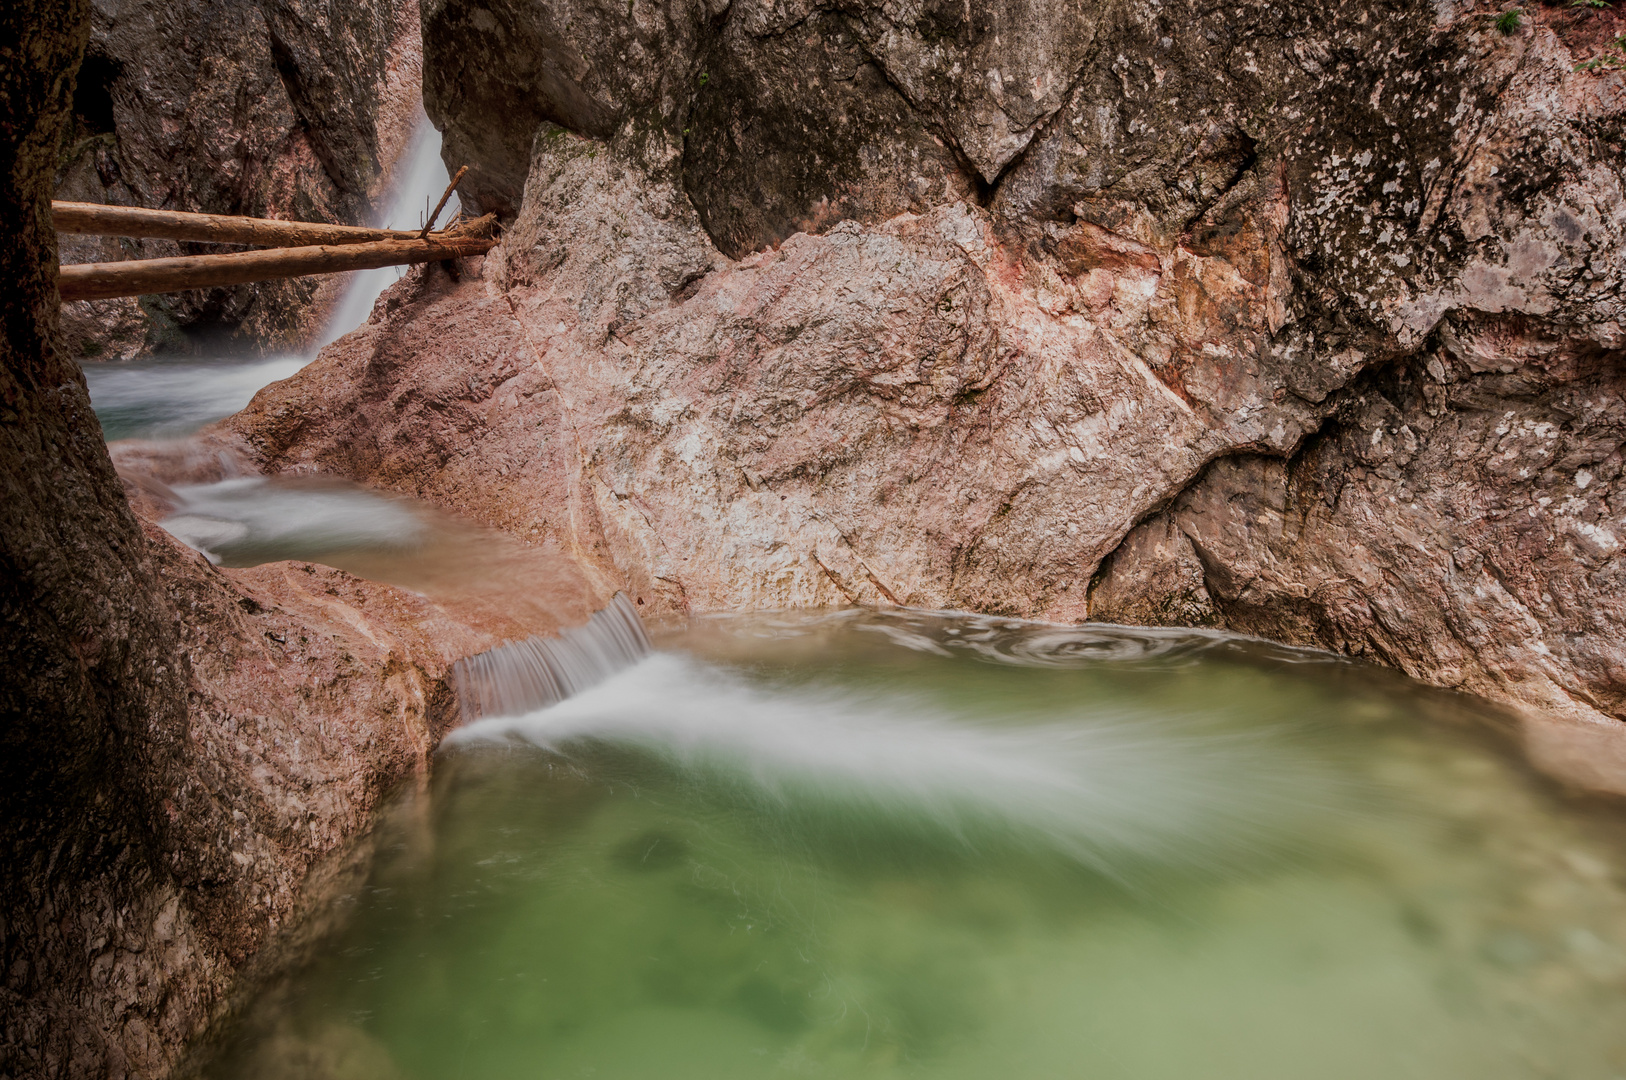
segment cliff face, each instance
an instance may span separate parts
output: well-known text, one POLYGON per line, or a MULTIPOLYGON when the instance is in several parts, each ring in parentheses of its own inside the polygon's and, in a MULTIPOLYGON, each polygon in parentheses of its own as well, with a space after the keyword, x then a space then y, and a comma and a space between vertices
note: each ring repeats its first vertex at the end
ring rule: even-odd
POLYGON ((1428 681, 1481 692, 1547 716, 1614 724, 1626 713, 1626 596, 1621 589, 1621 358, 1626 355, 1626 75, 1575 69, 1626 27, 1619 13, 1532 7, 1514 33, 1498 32, 1491 8, 1410 2, 1369 5, 1068 2, 558 4, 431 0, 425 3, 426 107, 445 131, 448 160, 474 162, 469 199, 512 215, 504 245, 460 285, 402 287, 378 332, 341 344, 231 423, 270 469, 325 469, 437 499, 519 532, 600 545, 651 605, 698 609, 856 602, 958 607, 1035 617, 1217 625, 1375 657, 1428 681))
MULTIPOLYGON (((405 0, 366 0, 334 5, 302 0, 188 0, 100 0, 92 7, 92 31, 59 150, 56 198, 167 209, 364 224, 387 202, 379 179, 406 147, 417 121, 421 68, 416 4, 405 0)), ((302 279, 139 298, 76 302, 63 309, 68 350, 83 359, 125 359, 145 352, 235 349, 298 350, 315 334, 338 289, 330 279, 302 279)), ((63 261, 82 262, 161 257, 223 249, 208 245, 77 236, 62 240, 63 261)))

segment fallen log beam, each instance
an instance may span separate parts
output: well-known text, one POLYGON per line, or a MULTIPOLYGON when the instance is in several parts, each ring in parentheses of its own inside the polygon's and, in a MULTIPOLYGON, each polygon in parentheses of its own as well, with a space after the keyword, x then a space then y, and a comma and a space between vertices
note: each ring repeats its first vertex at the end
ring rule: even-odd
POLYGON ((497 243, 494 238, 446 232, 424 239, 395 239, 361 244, 308 246, 210 255, 60 266, 59 288, 63 301, 115 298, 247 283, 275 279, 438 261, 483 254, 497 243))
POLYGON ((396 230, 160 210, 64 201, 52 201, 53 220, 57 233, 67 233, 238 244, 252 246, 297 247, 368 243, 390 240, 419 238, 419 231, 396 230))

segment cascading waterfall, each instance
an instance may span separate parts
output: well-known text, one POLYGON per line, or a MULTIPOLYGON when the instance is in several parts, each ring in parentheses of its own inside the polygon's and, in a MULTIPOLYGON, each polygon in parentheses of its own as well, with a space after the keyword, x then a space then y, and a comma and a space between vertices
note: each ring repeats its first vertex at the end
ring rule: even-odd
POLYGON ((463 659, 453 667, 453 681, 465 723, 485 717, 513 717, 551 706, 598 684, 649 655, 652 648, 633 604, 619 592, 607 607, 595 613, 584 626, 567 629, 557 638, 533 637, 463 659))
MULTIPOLYGON (((327 345, 364 324, 380 294, 406 271, 402 266, 356 272, 315 347, 302 355, 246 358, 228 357, 209 359, 158 357, 123 363, 86 364, 84 370, 92 401, 107 439, 181 437, 247 406, 259 389, 296 374, 327 345)), ((373 224, 383 227, 416 227, 450 181, 440 157, 441 134, 422 116, 412 142, 399 165, 401 170, 389 211, 373 224)), ((459 210, 455 195, 441 215, 444 223, 459 210)))
POLYGON ((955 709, 922 694, 874 688, 861 692, 829 685, 765 683, 679 653, 656 653, 641 660, 632 648, 637 616, 624 601, 560 640, 536 639, 481 655, 476 677, 458 682, 466 723, 446 739, 453 747, 519 740, 570 760, 589 748, 619 747, 729 790, 755 810, 802 805, 931 844, 1038 846, 1121 882, 1147 864, 1178 865, 1221 873, 1266 851, 1291 850, 1293 834, 1327 814, 1342 814, 1357 801, 1357 793, 1331 773, 1271 739, 1205 731, 1200 723, 1161 711, 1085 704, 1044 722, 1011 727, 990 724, 986 711, 955 709))
MULTIPOLYGON (((440 155, 442 137, 425 116, 421 116, 411 143, 402 160, 405 167, 388 213, 373 223, 376 227, 402 229, 421 227, 424 218, 451 180, 440 155)), ((363 324, 383 291, 406 274, 406 266, 391 266, 356 272, 317 347, 324 347, 363 324)), ((460 209, 455 193, 441 214, 440 224, 450 221, 460 209)))

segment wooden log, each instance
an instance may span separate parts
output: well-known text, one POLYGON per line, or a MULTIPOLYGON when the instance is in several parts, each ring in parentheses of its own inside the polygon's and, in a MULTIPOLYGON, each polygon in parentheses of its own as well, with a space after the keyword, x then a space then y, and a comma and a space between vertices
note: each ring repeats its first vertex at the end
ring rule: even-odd
POLYGON ((482 254, 497 243, 494 238, 459 234, 439 234, 428 239, 397 239, 362 244, 313 246, 197 256, 61 266, 59 273, 59 290, 64 301, 132 296, 389 266, 439 261, 482 254))
POLYGON ((419 238, 419 231, 391 230, 222 215, 190 213, 76 202, 52 201, 53 222, 58 233, 68 233, 239 244, 253 246, 297 247, 367 243, 419 238))
POLYGON ((441 198, 428 218, 419 234, 419 238, 426 238, 430 233, 436 221, 458 185, 469 170, 469 166, 463 165, 451 180, 441 198))

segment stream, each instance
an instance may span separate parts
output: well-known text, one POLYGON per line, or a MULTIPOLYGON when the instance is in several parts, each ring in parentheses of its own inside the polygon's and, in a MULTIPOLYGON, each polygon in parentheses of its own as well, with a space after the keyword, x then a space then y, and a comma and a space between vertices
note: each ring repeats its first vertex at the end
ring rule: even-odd
MULTIPOLYGON (((623 600, 562 639, 507 646, 460 663, 456 679, 467 722, 443 743, 431 782, 400 792, 378 825, 366 882, 321 899, 317 921, 333 928, 305 958, 261 985, 200 1050, 213 1077, 548 1078, 878 1077, 1355 1078, 1611 1080, 1626 1072, 1626 831, 1617 807, 1566 798, 1527 767, 1494 708, 1361 663, 1216 632, 1060 625, 906 609, 716 615, 653 625, 648 641, 623 600)), ((181 489, 169 529, 226 565, 312 558, 406 585, 457 572, 485 579, 493 596, 510 580, 489 534, 455 527, 426 507, 330 481, 241 478, 181 489)))
MULTIPOLYGON (((466 662, 460 674, 468 722, 443 745, 431 780, 398 793, 378 823, 364 881, 320 899, 318 946, 247 994, 200 1050, 208 1076, 527 1080, 774 1077, 1431 1080, 1626 1078, 1626 847, 1618 808, 1568 797, 1529 769, 1492 706, 1337 657, 1213 632, 1041 624, 951 612, 864 609, 704 616, 640 628, 630 608, 548 646, 466 662)), ((225 566, 304 558, 412 587, 451 572, 511 596, 500 542, 418 505, 329 481, 241 477, 179 489, 169 530, 225 566)), ((304 358, 86 366, 107 438, 178 436, 242 407, 261 385, 294 373, 304 358)), ((359 322, 372 299, 345 306, 359 322)))
POLYGON ((945 612, 848 610, 703 617, 655 633, 655 651, 554 707, 477 720, 448 739, 429 787, 402 793, 380 827, 379 853, 363 888, 327 900, 339 926, 308 961, 262 988, 213 1047, 215 1077, 352 1076, 417 1078, 1037 1077, 1184 1078, 1613 1078, 1626 1072, 1626 869, 1618 815, 1563 800, 1528 772, 1472 703, 1348 661, 1218 634, 1041 625, 945 612))
MULTIPOLYGON (((108 441, 133 438, 176 438, 242 410, 262 387, 292 376, 314 358, 315 350, 308 354, 261 357, 214 357, 166 356, 126 362, 92 362, 82 365, 93 405, 108 441)), ((402 164, 403 178, 394 191, 390 209, 372 224, 381 228, 416 228, 450 181, 440 157, 441 136, 424 117, 419 124, 402 164)), ((343 295, 315 345, 318 350, 365 323, 379 295, 407 272, 405 267, 395 266, 352 272, 343 295)), ((460 207, 454 195, 443 212, 442 221, 450 220, 460 207)))

